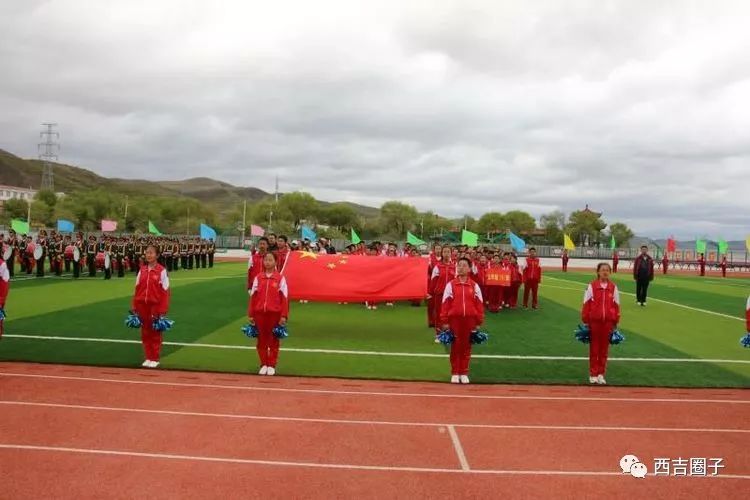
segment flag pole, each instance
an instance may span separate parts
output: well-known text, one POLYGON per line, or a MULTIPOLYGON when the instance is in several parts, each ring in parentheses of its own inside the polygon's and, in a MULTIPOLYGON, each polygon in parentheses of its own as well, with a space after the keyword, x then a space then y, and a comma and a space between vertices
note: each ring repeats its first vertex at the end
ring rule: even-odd
POLYGON ((244 244, 246 228, 246 211, 247 201, 243 199, 243 208, 242 223, 241 234, 240 249, 244 248, 244 244))

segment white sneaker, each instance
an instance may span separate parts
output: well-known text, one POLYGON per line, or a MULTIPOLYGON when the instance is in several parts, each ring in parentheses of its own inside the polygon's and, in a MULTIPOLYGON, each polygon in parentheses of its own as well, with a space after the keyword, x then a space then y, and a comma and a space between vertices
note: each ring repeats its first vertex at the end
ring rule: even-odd
POLYGON ((271 366, 267 367, 267 375, 270 376, 274 376, 276 372, 274 367, 269 367, 271 366))
POLYGON ((266 375, 268 371, 269 367, 264 365, 263 365, 260 369, 258 373, 260 375, 266 375))
POLYGON ((597 379, 597 383, 601 385, 606 385, 607 383, 603 375, 598 375, 597 379))
POLYGON ((141 366, 144 367, 150 367, 151 361, 149 360, 145 360, 142 364, 141 366))
POLYGON ((459 384, 460 382, 460 377, 457 375, 452 375, 450 381, 450 383, 455 384, 459 384))
POLYGON ((387 302, 386 305, 386 306, 391 307, 395 306, 393 305, 395 304, 391 302, 387 302))
POLYGON ((150 364, 147 366, 150 368, 157 368, 160 364, 160 362, 158 361, 150 361, 150 364))
POLYGON ((589 383, 592 384, 597 384, 598 382, 597 377, 591 376, 589 378, 589 383))
POLYGON ((438 337, 436 336, 434 341, 436 344, 440 344, 440 341, 438 337))
POLYGON ((373 305, 372 308, 372 310, 377 310, 377 306, 375 305, 373 305))
POLYGON ((463 384, 469 384, 470 382, 470 380, 468 376, 466 375, 461 375, 460 378, 460 382, 463 384))

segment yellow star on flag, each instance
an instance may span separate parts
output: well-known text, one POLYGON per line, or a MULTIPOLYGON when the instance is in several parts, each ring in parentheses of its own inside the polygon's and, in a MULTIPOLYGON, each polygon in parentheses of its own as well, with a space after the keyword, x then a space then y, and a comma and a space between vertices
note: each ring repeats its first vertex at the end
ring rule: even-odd
POLYGON ((318 258, 318 254, 308 251, 302 251, 301 254, 300 259, 307 258, 317 259, 318 258))
POLYGON ((326 266, 330 269, 333 269, 337 266, 333 263, 330 263, 326 266))
POLYGON ((343 259, 341 259, 340 261, 339 259, 339 264, 347 264, 347 260, 343 259))

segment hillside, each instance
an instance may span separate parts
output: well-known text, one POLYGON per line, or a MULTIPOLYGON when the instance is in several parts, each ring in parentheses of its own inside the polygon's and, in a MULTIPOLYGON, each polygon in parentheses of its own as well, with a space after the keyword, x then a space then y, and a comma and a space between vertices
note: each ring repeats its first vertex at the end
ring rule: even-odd
MULTIPOLYGON (((186 197, 195 199, 213 208, 221 215, 229 213, 245 200, 252 204, 270 194, 255 187, 240 187, 210 178, 200 177, 177 181, 150 181, 134 179, 106 178, 86 169, 63 164, 55 164, 54 171, 55 190, 59 192, 71 193, 84 190, 100 189, 119 194, 164 197, 186 197)), ((42 163, 37 160, 26 160, 0 149, 0 184, 38 189, 41 183, 42 171, 42 163)), ((376 217, 379 213, 379 209, 348 202, 343 202, 365 217, 376 217)), ((330 202, 320 202, 324 206, 330 202)))

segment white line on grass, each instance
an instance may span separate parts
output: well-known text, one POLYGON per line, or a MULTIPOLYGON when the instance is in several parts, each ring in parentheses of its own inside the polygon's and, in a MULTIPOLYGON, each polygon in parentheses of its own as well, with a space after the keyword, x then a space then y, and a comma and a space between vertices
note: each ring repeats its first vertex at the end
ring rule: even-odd
MULTIPOLYGON (((0 443, 0 449, 55 452, 111 456, 119 456, 170 460, 226 463, 249 465, 297 467, 324 469, 335 469, 398 472, 501 475, 556 476, 623 476, 621 472, 594 471, 536 470, 469 470, 442 468, 395 466, 362 465, 304 462, 261 460, 234 458, 140 452, 68 447, 28 445, 5 443, 0 443)), ((709 480, 726 479, 750 479, 750 475, 740 475, 723 474, 714 476, 686 476, 686 478, 709 480)))
MULTIPOLYGON (((410 352, 398 352, 322 349, 292 348, 283 347, 284 352, 292 352, 314 354, 405 357, 422 358, 447 358, 448 354, 410 352)), ((609 357, 608 362, 648 362, 671 363, 750 364, 750 360, 734 359, 673 358, 609 357)), ((31 335, 21 334, 5 334, 4 337, 12 338, 53 341, 91 342, 129 344, 141 344, 141 340, 54 336, 31 335)), ((583 356, 558 356, 524 355, 478 354, 472 354, 473 359, 556 361, 586 361, 590 358, 583 356)), ((166 341, 163 345, 187 348, 202 348, 240 350, 256 350, 253 345, 234 345, 172 342, 166 341)))
MULTIPOLYGON (((649 301, 659 302, 678 307, 698 312, 741 321, 745 321, 745 319, 740 317, 725 314, 713 311, 693 307, 657 298, 648 297, 649 301)), ((585 289, 586 284, 571 280, 552 277, 550 275, 549 279, 571 283, 581 284, 581 291, 582 293, 585 289)), ((636 296, 636 294, 620 291, 620 295, 636 296)))
POLYGON ((526 400, 559 401, 635 402, 673 403, 750 404, 750 400, 716 399, 644 398, 602 397, 588 396, 579 397, 561 396, 542 396, 500 395, 488 394, 484 395, 447 393, 419 393, 364 391, 288 388, 199 383, 171 382, 165 382, 129 379, 116 379, 97 377, 86 377, 34 374, 11 372, 0 372, 0 377, 16 377, 58 380, 68 380, 105 383, 200 388, 269 392, 313 394, 344 395, 398 397, 424 397, 428 398, 498 400, 526 400))
POLYGON ((186 411, 160 410, 124 407, 114 407, 19 401, 0 401, 0 405, 87 410, 110 412, 119 412, 213 418, 251 420, 351 425, 425 427, 450 428, 468 428, 514 430, 598 431, 651 432, 708 433, 750 434, 750 429, 706 428, 674 428, 650 427, 594 426, 534 425, 487 424, 472 424, 425 422, 334 419, 295 417, 286 417, 259 415, 213 413, 186 411))

